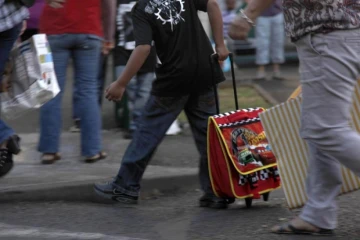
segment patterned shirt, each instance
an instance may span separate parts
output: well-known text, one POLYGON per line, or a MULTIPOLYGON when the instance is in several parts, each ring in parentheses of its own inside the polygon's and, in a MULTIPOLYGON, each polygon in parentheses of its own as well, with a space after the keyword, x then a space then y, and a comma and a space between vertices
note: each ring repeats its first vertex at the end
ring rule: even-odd
POLYGON ((291 37, 292 41, 297 41, 302 37, 309 33, 324 33, 336 30, 340 30, 360 28, 360 0, 283 0, 283 5, 285 21, 285 25, 288 35, 291 37))
POLYGON ((27 8, 18 4, 14 1, 0 0, 0 32, 3 32, 10 29, 19 24, 24 20, 28 18, 29 17, 29 13, 27 8))

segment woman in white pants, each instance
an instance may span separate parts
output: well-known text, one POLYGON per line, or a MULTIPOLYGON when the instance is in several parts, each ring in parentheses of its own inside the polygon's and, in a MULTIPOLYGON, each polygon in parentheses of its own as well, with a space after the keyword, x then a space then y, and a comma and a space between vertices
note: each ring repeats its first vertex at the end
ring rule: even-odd
POLYGON ((281 0, 276 0, 268 9, 263 12, 261 16, 257 19, 256 30, 256 63, 258 66, 257 79, 261 80, 265 80, 266 73, 265 66, 271 63, 273 64, 273 72, 272 79, 281 79, 280 64, 284 63, 284 42, 285 38, 284 27, 284 17, 282 11, 281 0))

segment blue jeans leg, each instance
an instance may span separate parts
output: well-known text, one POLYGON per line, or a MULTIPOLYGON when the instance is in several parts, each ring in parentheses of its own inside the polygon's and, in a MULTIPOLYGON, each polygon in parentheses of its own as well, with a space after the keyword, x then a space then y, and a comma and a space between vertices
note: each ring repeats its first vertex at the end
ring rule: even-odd
POLYGON ((155 73, 139 73, 130 81, 126 89, 128 98, 128 104, 130 112, 130 130, 135 131, 137 127, 138 123, 145 105, 149 98, 152 85, 152 83, 155 77, 155 73))
POLYGON ((101 54, 99 63, 100 62, 98 78, 98 100, 100 107, 102 104, 104 90, 104 86, 106 81, 107 64, 108 60, 108 55, 101 54))
POLYGON ((213 193, 211 186, 208 169, 207 156, 207 129, 208 117, 216 114, 215 101, 213 90, 209 89, 205 94, 194 94, 190 96, 176 97, 156 97, 151 95, 142 115, 139 122, 139 127, 136 131, 133 139, 126 151, 115 183, 123 193, 133 196, 138 196, 140 189, 140 182, 144 172, 155 150, 163 138, 166 132, 181 111, 184 108, 188 118, 192 129, 197 148, 200 154, 200 171, 199 175, 202 188, 205 193, 213 193))
POLYGON ((212 89, 209 89, 206 93, 198 95, 191 96, 188 102, 185 107, 185 112, 189 121, 197 149, 200 154, 199 171, 199 176, 202 189, 205 193, 213 193, 213 192, 209 175, 208 165, 207 148, 207 139, 208 117, 216 114, 215 99, 214 93, 212 89))
POLYGON ((61 35, 49 35, 48 39, 52 53, 57 80, 59 84, 61 90, 59 94, 53 99, 41 107, 40 114, 40 139, 38 147, 38 151, 44 153, 55 153, 59 152, 60 139, 62 124, 62 113, 61 104, 64 88, 65 90, 66 72, 68 63, 71 53, 71 49, 73 45, 74 40, 74 36, 67 34, 63 34, 61 35))
MULTIPOLYGON (((2 32, 0 32, 0 79, 1 82, 6 62, 8 59, 11 50, 20 32, 20 31, 22 24, 20 24, 9 30, 2 32)), ((0 119, 0 143, 1 143, 7 140, 8 138, 14 134, 14 131, 8 126, 0 119)))
MULTIPOLYGON (((107 67, 108 55, 106 55, 100 54, 98 80, 98 101, 100 108, 101 108, 103 96, 105 81, 106 83, 106 73, 107 67)), ((78 111, 79 111, 77 106, 78 104, 78 97, 77 88, 76 84, 74 84, 73 95, 73 119, 75 120, 79 120, 80 118, 78 115, 78 111)))
POLYGON ((82 34, 77 34, 76 44, 72 50, 72 56, 74 61, 75 79, 76 82, 78 102, 78 113, 81 120, 81 147, 83 156, 90 157, 99 153, 102 148, 101 143, 101 121, 100 108, 98 102, 98 84, 97 80, 99 65, 99 61, 101 44, 101 40, 97 36, 82 34))
POLYGON ((140 181, 147 166, 155 150, 164 137, 166 132, 174 120, 175 120, 182 110, 187 102, 188 96, 182 97, 158 97, 151 95, 144 109, 144 111, 138 123, 138 127, 131 142, 126 151, 117 177, 116 183, 121 191, 122 191, 126 194, 133 196, 138 196, 140 189, 140 181))

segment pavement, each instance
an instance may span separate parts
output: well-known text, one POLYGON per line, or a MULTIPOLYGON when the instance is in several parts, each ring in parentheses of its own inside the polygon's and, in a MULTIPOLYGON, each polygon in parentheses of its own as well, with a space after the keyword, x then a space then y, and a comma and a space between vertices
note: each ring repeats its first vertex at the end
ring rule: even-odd
MULTIPOLYGON (((271 202, 255 201, 253 209, 248 212, 242 200, 238 201, 227 211, 210 211, 197 208, 197 198, 201 196, 198 181, 198 154, 189 128, 185 125, 184 131, 179 135, 166 137, 159 147, 146 171, 143 179, 140 205, 135 207, 123 207, 109 203, 95 195, 92 188, 95 182, 109 181, 115 176, 119 168, 121 159, 130 141, 123 139, 123 132, 115 127, 113 103, 104 102, 103 111, 103 149, 109 154, 108 158, 92 164, 85 164, 80 154, 80 134, 67 131, 72 124, 72 70, 69 66, 69 81, 66 87, 63 103, 63 132, 61 138, 61 149, 62 159, 52 165, 40 165, 40 155, 36 150, 38 139, 38 112, 32 112, 10 123, 22 138, 22 153, 15 157, 15 167, 10 173, 0 180, 0 239, 118 239, 122 240, 145 239, 237 239, 238 235, 243 239, 268 239, 267 229, 271 224, 291 218, 296 212, 289 212, 285 205, 284 194, 281 189, 271 193, 271 202), (267 216, 261 220, 266 223, 261 224, 256 221, 257 216, 267 216), (225 223, 219 228, 217 221, 225 223)), ((270 104, 276 104, 286 100, 287 98, 298 85, 297 65, 290 64, 283 67, 284 80, 252 81, 257 71, 253 66, 236 70, 236 82, 238 86, 251 84, 270 104)), ((229 87, 231 83, 228 72, 227 75, 228 80, 219 87, 229 87)), ((343 214, 342 217, 348 229, 351 225, 343 214)), ((111 68, 106 83, 112 82, 111 68)), ((346 202, 348 209, 355 206, 353 201, 350 203, 346 202)), ((279 239, 299 239, 297 238, 275 238, 279 239)))
MULTIPOLYGON (((13 199, 16 194, 16 200, 51 199, 64 199, 84 197, 88 198, 93 196, 91 190, 94 182, 108 181, 116 175, 122 157, 130 140, 123 139, 121 130, 116 129, 114 118, 113 104, 105 101, 103 108, 103 147, 110 157, 106 159, 93 164, 86 164, 80 156, 80 133, 69 133, 68 128, 73 124, 71 119, 72 113, 72 82, 70 76, 63 101, 63 133, 61 137, 61 149, 62 159, 55 164, 46 166, 40 164, 40 155, 36 150, 38 138, 38 112, 33 112, 10 123, 22 138, 22 153, 15 157, 15 167, 12 172, 0 180, 0 200, 13 199)), ((157 192, 183 188, 189 185, 197 185, 198 155, 190 130, 186 128, 179 136, 169 136, 162 142, 144 176, 142 183, 142 195, 146 196, 157 192)), ((261 95, 272 104, 276 104, 285 101, 298 84, 297 64, 288 64, 282 68, 284 80, 253 81, 256 71, 255 67, 247 67, 243 69, 236 69, 236 79, 237 85, 250 85, 256 88, 261 95)), ((226 73, 228 80, 219 87, 227 87, 231 86, 230 74, 226 73)), ((109 66, 107 82, 111 82, 113 77, 109 66)), ((69 67, 68 75, 72 76, 72 68, 69 67)))

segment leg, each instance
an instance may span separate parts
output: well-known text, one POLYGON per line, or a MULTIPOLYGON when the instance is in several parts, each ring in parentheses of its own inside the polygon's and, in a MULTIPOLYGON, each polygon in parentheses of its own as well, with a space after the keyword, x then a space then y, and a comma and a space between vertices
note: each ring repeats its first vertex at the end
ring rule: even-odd
POLYGON ((336 227, 337 209, 335 198, 339 195, 342 183, 341 166, 339 162, 332 156, 323 152, 314 144, 308 142, 310 154, 308 170, 308 175, 312 177, 307 177, 307 182, 306 187, 308 199, 309 199, 300 216, 300 218, 309 223, 322 228, 333 229, 336 227))
POLYGON ((208 167, 207 152, 207 136, 208 118, 216 114, 216 110, 215 103, 214 93, 212 89, 211 89, 204 94, 197 96, 191 96, 185 108, 185 112, 189 121, 195 142, 198 150, 200 154, 199 174, 202 190, 206 193, 213 193, 210 180, 208 167))
POLYGON ((199 172, 199 176, 202 189, 205 194, 200 200, 200 207, 221 208, 226 208, 228 204, 227 199, 217 198, 213 192, 209 175, 208 163, 207 150, 207 138, 208 118, 216 114, 215 99, 213 89, 209 89, 206 93, 198 95, 191 96, 185 107, 185 112, 189 121, 197 148, 200 154, 199 172))
POLYGON ((315 231, 322 229, 332 230, 336 227, 337 217, 335 199, 339 190, 341 173, 337 161, 346 166, 360 177, 360 166, 359 162, 360 150, 360 135, 349 126, 350 111, 354 89, 359 73, 360 30, 350 30, 346 31, 337 31, 327 34, 308 35, 296 43, 300 60, 300 69, 303 94, 301 124, 301 135, 310 145, 310 170, 312 174, 308 174, 307 185, 309 199, 299 218, 292 223, 298 228, 303 228, 315 231))
POLYGON ((102 103, 103 95, 104 91, 104 87, 106 80, 107 65, 108 59, 108 55, 101 54, 100 58, 100 62, 98 80, 98 98, 99 104, 101 107, 102 103))
MULTIPOLYGON (((9 30, 2 32, 0 32, 0 47, 1 45, 0 52, 0 82, 1 82, 5 66, 9 56, 12 48, 20 32, 22 24, 20 24, 9 30)), ((14 134, 13 130, 9 127, 1 120, 0 121, 0 144, 6 142, 9 138, 11 136, 14 134)))
POLYGON ((129 197, 136 201, 140 190, 140 182, 144 172, 155 150, 164 137, 167 130, 171 124, 177 117, 183 109, 188 98, 188 96, 180 97, 162 97, 150 96, 144 109, 144 111, 138 123, 138 127, 135 133, 132 141, 128 147, 123 157, 120 169, 114 182, 109 184, 104 185, 98 184, 94 186, 97 193, 103 196, 118 200, 129 197))
POLYGON ((91 158, 100 153, 102 147, 101 144, 101 119, 100 110, 98 102, 98 93, 97 76, 98 72, 101 41, 97 36, 82 34, 76 35, 76 44, 73 50, 73 54, 76 86, 77 86, 78 105, 78 113, 81 120, 81 147, 83 156, 91 158))
POLYGON ((137 123, 139 120, 143 111, 145 105, 149 98, 152 86, 152 84, 155 78, 155 73, 151 72, 152 73, 141 73, 137 74, 137 91, 135 92, 136 96, 132 111, 132 118, 135 129, 137 128, 137 123))
MULTIPOLYGON (((14 131, 8 126, 0 118, 0 177, 2 177, 8 173, 12 169, 13 165, 13 161, 12 154, 15 154, 9 146, 10 141, 8 140, 14 135, 14 131)), ((22 23, 10 29, 0 33, 0 82, 1 82, 3 75, 6 63, 10 54, 12 48, 15 42, 19 35, 21 29, 22 23)))
POLYGON ((272 63, 273 63, 274 78, 280 78, 280 64, 284 63, 285 59, 284 58, 284 43, 285 39, 284 26, 284 17, 282 13, 281 13, 271 18, 271 40, 270 47, 272 63))
POLYGON ((129 130, 130 132, 134 132, 136 129, 136 127, 134 121, 134 114, 136 101, 137 97, 138 87, 138 80, 137 76, 134 76, 130 81, 127 86, 126 88, 126 92, 128 99, 128 105, 130 116, 130 123, 129 130))
POLYGON ((270 32, 270 25, 269 18, 265 17, 259 17, 257 21, 256 32, 256 63, 259 67, 258 70, 258 74, 257 78, 260 79, 264 79, 265 77, 265 65, 269 64, 270 32))
POLYGON ((49 35, 48 39, 52 52, 54 64, 56 75, 61 91, 56 97, 41 107, 40 116, 40 140, 38 150, 43 153, 57 153, 59 149, 61 130, 61 126, 62 122, 61 118, 62 114, 61 103, 64 89, 65 89, 66 72, 72 44, 74 40, 71 35, 49 35))

